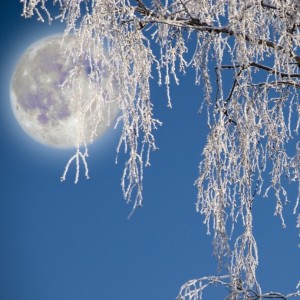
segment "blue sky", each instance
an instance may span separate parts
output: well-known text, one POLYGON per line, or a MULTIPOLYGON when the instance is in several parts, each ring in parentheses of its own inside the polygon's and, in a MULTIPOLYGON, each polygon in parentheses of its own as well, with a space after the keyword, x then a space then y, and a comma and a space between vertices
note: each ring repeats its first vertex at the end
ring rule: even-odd
MULTIPOLYGON (((72 152, 51 149, 36 143, 24 134, 14 119, 9 102, 9 81, 14 66, 21 53, 33 42, 40 38, 63 30, 63 24, 57 23, 51 26, 32 20, 26 20, 20 17, 22 6, 18 1, 2 1, 0 23, 1 43, 0 54, 1 75, 0 180, 0 300, 101 300, 105 299, 156 300, 175 299, 181 285, 190 279, 217 274, 217 264, 212 255, 211 237, 207 236, 202 217, 195 212, 196 190, 193 184, 197 177, 198 167, 207 132, 204 116, 196 114, 201 102, 201 89, 194 86, 192 72, 183 78, 180 86, 173 89, 173 110, 167 109, 166 91, 152 83, 152 94, 155 105, 155 114, 165 124, 156 132, 159 151, 152 154, 152 166, 144 171, 144 206, 135 213, 131 219, 126 219, 131 209, 123 200, 120 186, 124 157, 115 165, 115 150, 120 132, 111 129, 101 141, 90 147, 89 167, 91 179, 87 181, 82 177, 78 184, 74 186, 72 175, 62 184, 59 179, 72 152)), ((265 291, 271 290, 292 292, 300 278, 299 263, 300 257, 298 232, 295 228, 295 216, 291 216, 292 206, 286 208, 287 229, 282 230, 279 218, 273 217, 274 203, 272 198, 256 201, 254 221, 254 231, 257 235, 260 261, 258 276, 265 291)), ((291 198, 296 196, 296 185, 288 188, 291 198)))

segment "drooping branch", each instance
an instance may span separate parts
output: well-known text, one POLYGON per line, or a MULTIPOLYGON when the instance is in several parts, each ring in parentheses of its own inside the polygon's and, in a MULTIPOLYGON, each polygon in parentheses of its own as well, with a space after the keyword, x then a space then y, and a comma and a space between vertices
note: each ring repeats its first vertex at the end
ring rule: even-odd
POLYGON ((287 294, 283 294, 279 292, 275 292, 271 291, 266 293, 258 293, 257 291, 250 289, 244 289, 241 279, 233 280, 233 282, 229 275, 223 275, 221 276, 208 276, 197 279, 191 280, 187 282, 182 286, 176 299, 179 300, 200 300, 204 299, 205 293, 210 288, 222 287, 226 289, 229 295, 224 300, 235 300, 239 299, 250 300, 275 299, 281 299, 286 300, 300 296, 300 289, 295 292, 287 294))
MULTIPOLYGON (((229 273, 227 277, 207 277, 187 283, 180 293, 181 299, 201 300, 203 288, 216 283, 228 289, 231 299, 265 299, 269 298, 286 299, 299 294, 262 293, 255 274, 258 263, 258 253, 252 229, 252 220, 254 197, 273 191, 276 204, 275 211, 285 226, 283 214, 284 205, 287 201, 287 193, 282 178, 299 183, 298 195, 293 213, 298 213, 300 188, 299 150, 286 149, 288 142, 297 135, 300 127, 299 74, 300 59, 299 52, 300 41, 299 32, 300 9, 297 0, 204 1, 186 0, 161 1, 123 0, 112 0, 90 1, 76 0, 71 1, 53 1, 61 7, 59 18, 67 23, 67 33, 75 33, 78 43, 71 56, 77 63, 86 53, 86 48, 97 49, 96 54, 91 50, 87 56, 96 66, 105 56, 117 87, 117 93, 113 94, 119 105, 121 113, 118 121, 123 129, 117 151, 123 149, 127 156, 122 181, 123 194, 127 202, 133 201, 133 209, 142 205, 142 195, 143 167, 149 165, 150 151, 157 149, 153 132, 161 123, 153 117, 153 103, 150 97, 150 82, 154 68, 158 78, 158 84, 167 86, 168 106, 171 106, 170 86, 172 77, 177 85, 179 81, 178 72, 186 73, 187 68, 195 69, 195 83, 203 85, 204 97, 202 106, 207 108, 207 123, 210 130, 203 152, 203 158, 199 166, 199 176, 196 182, 198 193, 196 209, 203 216, 208 233, 213 232, 214 254, 221 266, 222 259, 227 258, 225 266, 229 273), (99 51, 102 38, 105 36, 108 56, 100 55, 99 51), (232 85, 228 84, 226 69, 230 69, 232 85), (236 236, 235 226, 239 226, 240 235, 236 236)), ((41 20, 43 14, 49 15, 44 0, 24 0, 24 15, 30 17, 36 12, 41 20)), ((86 157, 81 155, 70 158, 78 162, 86 157)), ((97 80, 102 77, 101 73, 94 74, 97 80)))

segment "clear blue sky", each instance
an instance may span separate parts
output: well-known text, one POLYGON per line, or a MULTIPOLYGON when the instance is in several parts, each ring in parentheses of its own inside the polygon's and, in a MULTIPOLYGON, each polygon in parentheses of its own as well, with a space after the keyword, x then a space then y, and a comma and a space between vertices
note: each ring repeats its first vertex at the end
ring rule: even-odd
MULTIPOLYGON (((198 167, 207 132, 204 116, 196 114, 201 102, 201 89, 193 85, 192 73, 182 79, 182 85, 173 89, 173 110, 167 109, 165 88, 158 88, 153 80, 152 96, 154 100, 156 116, 165 123, 157 132, 157 142, 160 150, 152 154, 152 167, 145 170, 144 183, 144 206, 135 213, 131 219, 127 220, 131 207, 126 205, 122 198, 120 183, 124 159, 116 166, 114 161, 119 132, 111 130, 102 141, 91 147, 89 161, 91 179, 87 181, 83 178, 75 186, 71 175, 64 184, 59 181, 66 163, 72 152, 49 149, 29 139, 16 124, 9 103, 9 81, 14 66, 21 53, 33 42, 40 38, 63 30, 63 24, 57 23, 51 26, 20 17, 22 5, 16 0, 1 2, 0 32, 1 36, 0 59, 1 70, 0 143, 0 300, 120 300, 174 300, 181 285, 190 279, 217 274, 217 265, 212 255, 211 237, 207 236, 202 217, 195 212, 196 188, 192 185, 197 177, 198 167)), ((254 227, 259 248, 260 263, 257 275, 265 291, 274 290, 284 292, 291 292, 300 278, 300 257, 298 232, 295 228, 295 216, 291 215, 292 207, 287 207, 287 229, 282 230, 279 218, 273 217, 274 201, 270 199, 257 199, 255 208, 254 227)), ((292 185, 289 191, 291 197, 296 196, 296 187, 292 185)))

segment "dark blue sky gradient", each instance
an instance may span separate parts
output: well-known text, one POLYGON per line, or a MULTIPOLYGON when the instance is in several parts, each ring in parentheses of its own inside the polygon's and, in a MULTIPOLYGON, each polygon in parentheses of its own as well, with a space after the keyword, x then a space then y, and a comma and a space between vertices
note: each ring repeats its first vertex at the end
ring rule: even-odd
MULTIPOLYGON (((157 87, 153 80, 152 98, 155 104, 155 114, 165 124, 156 132, 159 151, 152 154, 152 166, 144 171, 144 206, 135 213, 131 219, 126 219, 131 209, 122 199, 120 183, 125 157, 121 155, 119 165, 114 163, 120 130, 110 130, 101 141, 90 147, 89 167, 91 179, 87 181, 82 176, 79 184, 73 185, 74 169, 63 184, 59 180, 68 159, 73 152, 51 149, 36 143, 24 134, 14 119, 9 102, 9 80, 17 59, 30 44, 40 38, 63 30, 63 24, 56 22, 53 26, 21 18, 21 4, 15 0, 1 2, 0 32, 1 36, 0 59, 1 70, 0 141, 0 300, 7 300, 130 300, 174 300, 181 285, 190 279, 217 274, 217 265, 212 255, 211 237, 206 235, 206 228, 203 224, 203 218, 195 213, 196 189, 193 184, 197 177, 199 163, 207 132, 205 116, 196 114, 201 102, 201 88, 195 87, 192 72, 183 78, 181 86, 173 88, 173 110, 168 109, 165 89, 157 87)), ((292 206, 286 207, 286 220, 288 228, 283 231, 279 218, 273 217, 274 199, 257 199, 255 207, 254 230, 257 235, 260 259, 258 275, 264 290, 293 291, 300 277, 300 257, 298 232, 295 228, 296 217, 291 214, 292 206)), ((222 292, 208 295, 208 299, 222 299, 222 292)), ((296 185, 288 189, 291 197, 296 196, 296 185)))

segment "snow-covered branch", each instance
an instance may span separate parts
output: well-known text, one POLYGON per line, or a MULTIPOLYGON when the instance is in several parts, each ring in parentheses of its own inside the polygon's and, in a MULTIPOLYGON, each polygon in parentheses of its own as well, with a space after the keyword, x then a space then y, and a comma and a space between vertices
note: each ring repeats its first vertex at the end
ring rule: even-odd
MULTIPOLYGON (((296 226, 300 227, 299 207, 300 189, 299 145, 293 141, 299 139, 300 111, 299 91, 300 83, 300 8, 298 0, 251 0, 247 1, 231 0, 220 1, 206 0, 148 0, 54 0, 53 4, 58 6, 59 12, 56 18, 66 22, 66 35, 72 34, 77 42, 68 55, 79 66, 83 58, 94 66, 90 80, 99 87, 99 100, 88 102, 96 106, 101 117, 104 102, 114 99, 117 103, 121 113, 116 125, 122 126, 122 133, 117 150, 119 156, 123 148, 127 159, 121 183, 125 201, 133 203, 133 211, 142 205, 144 167, 150 165, 150 153, 157 148, 153 131, 162 123, 153 116, 153 101, 150 94, 150 78, 157 78, 158 84, 166 87, 168 101, 167 106, 172 107, 171 85, 180 83, 179 72, 184 74, 191 68, 195 73, 195 84, 202 86, 204 97, 201 107, 205 107, 208 115, 207 125, 210 129, 199 166, 199 176, 196 182, 198 193, 196 208, 203 218, 208 232, 213 234, 214 255, 218 259, 220 268, 224 265, 230 274, 226 277, 207 277, 186 283, 181 290, 179 299, 202 299, 202 290, 216 282, 229 290, 231 299, 265 299, 269 298, 286 299, 299 295, 299 291, 285 296, 279 293, 262 293, 255 274, 258 263, 258 251, 253 231, 253 206, 259 196, 272 196, 274 200, 274 212, 285 226, 285 207, 289 202, 293 202, 296 226), (298 184, 298 194, 295 201, 290 200, 283 177, 298 184), (103 75, 101 66, 106 61, 106 90, 102 92, 103 75), (235 233, 238 226, 239 234, 235 233)), ((46 0, 22 0, 24 17, 36 15, 39 20, 52 22, 54 18, 46 0)), ((73 160, 85 162, 85 155, 77 151, 67 165, 66 171, 73 160)))

